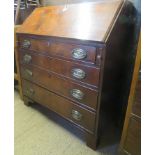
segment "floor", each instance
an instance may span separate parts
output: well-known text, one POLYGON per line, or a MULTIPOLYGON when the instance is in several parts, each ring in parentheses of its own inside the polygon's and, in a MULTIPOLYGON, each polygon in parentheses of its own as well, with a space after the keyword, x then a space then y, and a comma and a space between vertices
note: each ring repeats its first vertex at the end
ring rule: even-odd
POLYGON ((97 151, 94 151, 86 146, 82 133, 69 123, 69 122, 62 119, 47 109, 42 107, 38 104, 33 104, 29 107, 25 106, 19 96, 18 92, 15 91, 15 97, 14 95, 15 103, 15 155, 116 155, 118 144, 118 138, 115 130, 109 131, 107 132, 111 132, 111 137, 106 137, 106 133, 100 137, 101 140, 97 151))

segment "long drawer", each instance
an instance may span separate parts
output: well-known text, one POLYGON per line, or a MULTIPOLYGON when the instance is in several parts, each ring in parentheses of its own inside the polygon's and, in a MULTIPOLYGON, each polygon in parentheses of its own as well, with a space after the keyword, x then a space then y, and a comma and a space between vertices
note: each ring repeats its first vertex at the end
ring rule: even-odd
POLYGON ((95 120, 96 115, 95 114, 94 112, 91 112, 79 106, 78 106, 72 102, 51 92, 36 85, 25 80, 22 80, 23 92, 24 95, 37 102, 47 107, 60 115, 64 117, 72 122, 76 123, 77 125, 82 127, 82 128, 87 130, 92 133, 94 132, 95 120))
POLYGON ((44 53, 51 56, 56 56, 68 59, 71 59, 77 61, 85 61, 94 64, 96 60, 96 47, 75 44, 67 43, 58 42, 53 40, 36 39, 30 38, 24 38, 20 37, 19 40, 20 48, 27 49, 35 51, 39 53, 44 53))
POLYGON ((98 94, 97 90, 91 89, 82 85, 80 85, 71 81, 69 81, 64 78, 52 73, 36 67, 29 65, 23 66, 22 64, 21 69, 21 74, 22 78, 29 80, 42 86, 46 88, 51 91, 55 92, 58 94, 68 98, 74 101, 84 105, 92 108, 95 109, 97 108, 97 98, 98 94))
POLYGON ((65 76, 79 81, 82 82, 89 83, 87 84, 93 85, 97 87, 98 87, 99 79, 99 68, 94 67, 90 66, 82 65, 74 62, 68 61, 63 60, 52 57, 50 57, 38 54, 35 54, 31 52, 27 51, 21 51, 20 54, 20 62, 26 64, 32 64, 51 71, 65 76))

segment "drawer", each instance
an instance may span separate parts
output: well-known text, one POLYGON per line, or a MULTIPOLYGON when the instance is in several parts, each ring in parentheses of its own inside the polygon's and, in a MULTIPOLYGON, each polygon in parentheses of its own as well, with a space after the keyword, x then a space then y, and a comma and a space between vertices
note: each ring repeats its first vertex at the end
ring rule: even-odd
POLYGON ((23 90, 23 94, 28 97, 37 102, 47 107, 65 118, 88 131, 92 133, 94 132, 95 120, 96 115, 94 113, 82 108, 82 107, 76 105, 72 102, 51 92, 36 85, 25 80, 22 80, 23 90))
POLYGON ((44 70, 33 66, 28 65, 24 66, 22 64, 21 69, 21 74, 22 78, 23 78, 38 84, 46 88, 51 91, 55 92, 58 94, 70 99, 83 105, 91 108, 96 109, 97 105, 97 97, 98 93, 97 90, 92 89, 79 84, 75 83, 64 78, 55 74, 44 70))
POLYGON ((76 80, 90 84, 94 86, 98 87, 99 79, 99 68, 93 67, 88 66, 79 64, 74 62, 64 60, 55 58, 53 57, 48 57, 43 55, 37 54, 35 54, 31 52, 27 52, 21 51, 20 54, 20 62, 23 63, 28 64, 32 64, 36 66, 40 67, 65 76, 76 80))
POLYGON ((134 118, 130 118, 129 124, 128 128, 127 135, 125 142, 124 149, 128 152, 129 152, 133 155, 140 155, 141 153, 141 125, 140 120, 136 119, 133 117, 134 118))
POLYGON ((96 47, 89 46, 83 45, 74 44, 68 43, 57 42, 53 40, 34 39, 30 38, 19 38, 20 48, 32 50, 38 53, 43 53, 50 56, 55 56, 63 58, 76 60, 79 61, 84 61, 95 64, 96 54, 96 47))

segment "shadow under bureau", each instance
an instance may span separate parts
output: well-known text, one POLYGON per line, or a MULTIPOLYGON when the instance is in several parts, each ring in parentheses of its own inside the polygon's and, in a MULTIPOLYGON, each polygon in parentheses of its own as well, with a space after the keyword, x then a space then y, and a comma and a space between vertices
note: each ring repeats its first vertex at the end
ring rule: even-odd
MULTIPOLYGON (((83 131, 86 136, 87 145, 96 150, 98 135, 102 111, 101 113, 102 106, 104 110, 109 109, 113 109, 117 104, 119 102, 121 83, 123 69, 126 64, 125 60, 127 59, 126 45, 128 42, 128 34, 130 26, 129 22, 124 22, 123 18, 129 19, 130 13, 127 3, 121 0, 116 1, 109 1, 94 3, 86 3, 70 5, 65 10, 63 6, 53 6, 37 8, 34 11, 17 31, 18 43, 18 51, 20 71, 22 82, 22 89, 24 97, 24 102, 27 106, 31 102, 36 102, 48 108, 69 121, 83 131)), ((111 115, 109 110, 109 116, 111 115)))

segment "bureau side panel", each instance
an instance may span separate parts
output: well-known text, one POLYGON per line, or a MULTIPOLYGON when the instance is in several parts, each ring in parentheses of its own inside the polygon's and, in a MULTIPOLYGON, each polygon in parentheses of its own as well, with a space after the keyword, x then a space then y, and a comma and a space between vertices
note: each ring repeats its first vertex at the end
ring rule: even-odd
POLYGON ((103 108, 103 112, 104 116, 108 123, 113 122, 119 126, 123 116, 123 112, 122 110, 124 102, 124 95, 129 91, 129 87, 126 87, 126 89, 122 91, 123 86, 126 79, 126 75, 127 73, 130 69, 130 59, 128 59, 130 54, 129 48, 131 40, 131 35, 133 30, 133 26, 130 19, 131 16, 133 11, 133 8, 131 4, 127 2, 123 7, 120 13, 120 14, 116 20, 112 29, 107 39, 106 44, 106 53, 104 66, 103 77, 102 98, 101 104, 103 108))

